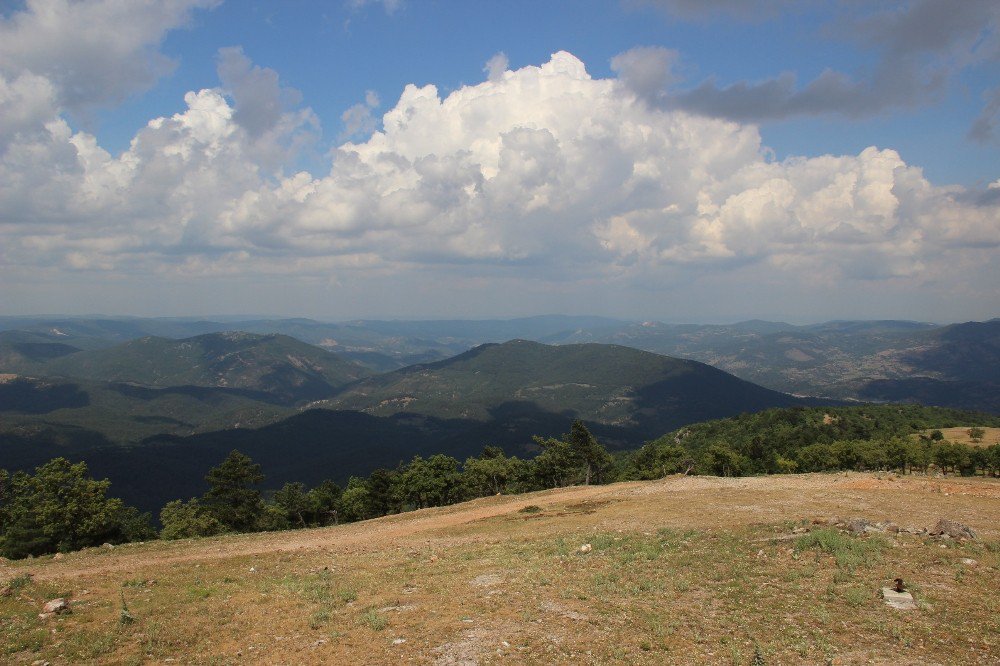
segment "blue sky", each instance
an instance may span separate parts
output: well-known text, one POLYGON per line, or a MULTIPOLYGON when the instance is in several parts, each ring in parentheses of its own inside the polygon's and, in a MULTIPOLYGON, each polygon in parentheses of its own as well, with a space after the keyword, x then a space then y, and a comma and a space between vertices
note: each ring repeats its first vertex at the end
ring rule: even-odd
POLYGON ((0 159, 0 272, 4 313, 73 312, 182 315, 239 312, 344 319, 365 316, 505 316, 573 312, 680 321, 718 321, 754 317, 804 321, 834 318, 980 319, 998 315, 996 252, 1000 239, 1000 13, 993 2, 790 2, 783 0, 623 0, 619 2, 342 2, 37 0, 0 3, 0 159))

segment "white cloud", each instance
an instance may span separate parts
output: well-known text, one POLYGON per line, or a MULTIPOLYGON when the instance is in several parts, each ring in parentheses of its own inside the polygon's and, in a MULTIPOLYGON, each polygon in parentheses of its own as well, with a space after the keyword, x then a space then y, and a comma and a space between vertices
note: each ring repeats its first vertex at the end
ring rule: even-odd
POLYGON ((377 119, 372 112, 381 105, 379 97, 375 91, 367 90, 364 102, 353 105, 343 112, 341 118, 344 128, 340 135, 340 140, 355 139, 370 135, 377 128, 377 119))
POLYGON ((509 65, 509 61, 505 53, 498 52, 488 60, 483 70, 487 75, 488 81, 499 81, 507 70, 509 65))
MULTIPOLYGON (((283 174, 279 166, 317 123, 309 110, 295 107, 274 72, 254 66, 240 50, 223 50, 218 61, 223 88, 187 93, 185 112, 150 121, 121 156, 109 155, 90 134, 72 132, 58 114, 53 83, 29 72, 13 73, 0 89, 0 136, 8 136, 0 157, 0 253, 6 274, 18 279, 39 270, 158 274, 161 280, 184 280, 196 275, 246 277, 271 274, 287 280, 368 275, 414 289, 414 275, 440 284, 460 276, 485 290, 501 281, 535 280, 535 284, 598 284, 605 279, 656 289, 711 273, 713 281, 744 281, 748 270, 761 270, 793 285, 836 285, 852 279, 956 288, 986 271, 1000 241, 1000 201, 958 188, 935 187, 893 150, 870 148, 858 154, 770 161, 755 127, 646 104, 616 79, 593 79, 576 57, 561 51, 544 64, 510 71, 497 60, 482 83, 460 87, 442 99, 436 87, 409 85, 383 117, 381 130, 332 150, 329 172, 283 174)), ((361 106, 370 112, 380 101, 372 92, 361 106)), ((344 117, 361 131, 367 117, 344 117)), ((664 74, 655 68, 641 76, 658 80, 664 74)))
POLYGON ((156 79, 172 70, 174 63, 155 49, 168 31, 186 23, 195 8, 216 6, 220 0, 96 0, 80 2, 69 0, 28 0, 24 9, 0 20, 0 73, 7 77, 16 77, 28 72, 48 79, 57 93, 60 107, 76 110, 120 101, 132 93, 149 87, 156 79))

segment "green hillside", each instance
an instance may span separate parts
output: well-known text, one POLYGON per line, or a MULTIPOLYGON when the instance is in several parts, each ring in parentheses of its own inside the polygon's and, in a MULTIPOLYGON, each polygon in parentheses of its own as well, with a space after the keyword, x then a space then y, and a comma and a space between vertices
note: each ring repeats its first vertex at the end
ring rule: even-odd
POLYGON ((293 409, 261 399, 257 393, 248 390, 190 386, 154 388, 130 384, 8 376, 0 385, 0 433, 16 433, 25 438, 42 432, 70 449, 93 445, 93 441, 122 443, 135 442, 159 434, 185 435, 238 427, 258 427, 293 414, 293 409))
POLYGON ((179 340, 151 337, 140 338, 106 349, 76 353, 49 361, 43 368, 45 375, 86 379, 95 381, 132 383, 148 387, 196 386, 246 390, 256 392, 255 398, 291 404, 327 397, 343 385, 370 374, 368 370, 322 349, 283 335, 259 335, 240 332, 207 334, 179 340))
POLYGON ((745 382, 701 363, 677 359, 619 346, 594 344, 551 346, 517 339, 508 343, 483 345, 451 359, 435 363, 413 366, 358 382, 322 405, 337 409, 357 410, 381 416, 407 412, 435 417, 487 421, 517 406, 653 435, 685 423, 771 407, 803 404, 795 398, 745 382))

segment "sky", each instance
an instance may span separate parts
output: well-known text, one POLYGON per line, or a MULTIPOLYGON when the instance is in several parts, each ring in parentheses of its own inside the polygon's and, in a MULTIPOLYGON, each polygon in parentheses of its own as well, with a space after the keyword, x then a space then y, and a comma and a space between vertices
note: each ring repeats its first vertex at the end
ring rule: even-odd
POLYGON ((1000 6, 993 0, 887 2, 850 0, 627 0, 616 1, 310 0, 0 0, 0 314, 93 314, 155 316, 268 315, 340 320, 363 318, 482 318, 564 313, 679 322, 728 322, 758 317, 800 323, 839 319, 981 320, 1000 316, 1000 6))

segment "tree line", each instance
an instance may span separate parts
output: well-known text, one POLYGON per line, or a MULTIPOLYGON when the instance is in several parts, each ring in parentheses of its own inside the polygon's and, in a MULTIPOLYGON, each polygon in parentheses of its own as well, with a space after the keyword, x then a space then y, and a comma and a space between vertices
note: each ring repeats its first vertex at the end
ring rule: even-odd
MULTIPOLYGON (((88 478, 86 465, 57 458, 36 469, 34 474, 0 472, 0 555, 13 558, 154 538, 175 539, 239 532, 266 531, 325 526, 500 494, 511 494, 573 485, 658 478, 677 473, 727 476, 846 470, 890 470, 927 473, 932 467, 945 473, 1000 475, 1000 444, 983 449, 945 441, 939 430, 924 434, 928 428, 975 422, 1000 425, 995 417, 912 406, 870 406, 862 408, 788 408, 696 424, 674 431, 637 449, 612 457, 579 420, 560 438, 532 438, 539 453, 528 460, 506 455, 500 447, 486 446, 481 455, 461 461, 448 455, 417 456, 393 469, 378 468, 365 477, 351 477, 344 488, 329 479, 311 488, 293 481, 266 495, 259 489, 265 478, 262 468, 237 450, 206 474, 207 491, 200 497, 168 502, 159 513, 160 531, 152 528, 152 517, 107 496, 111 482, 88 478)), ((983 436, 983 430, 976 425, 968 434, 983 436)))

